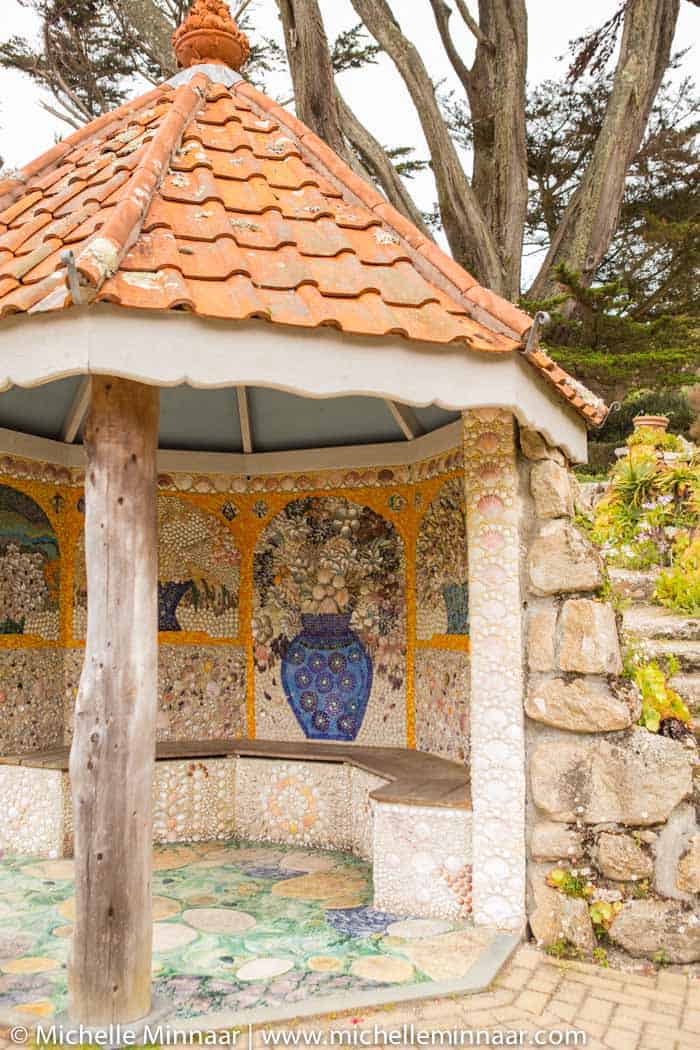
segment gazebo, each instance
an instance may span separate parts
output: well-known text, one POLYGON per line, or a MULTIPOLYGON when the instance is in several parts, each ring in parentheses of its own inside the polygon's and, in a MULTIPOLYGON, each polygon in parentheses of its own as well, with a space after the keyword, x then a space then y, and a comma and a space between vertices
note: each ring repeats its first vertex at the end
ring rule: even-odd
POLYGON ((212 814, 198 800, 193 823, 156 794, 156 833, 165 842, 245 830, 246 836, 323 845, 318 812, 350 813, 347 837, 373 857, 376 902, 426 915, 453 914, 518 935, 525 927, 524 557, 533 556, 538 594, 554 594, 544 555, 537 559, 525 471, 536 465, 564 509, 545 512, 552 560, 572 575, 559 589, 582 592, 600 584, 597 567, 575 544, 566 463, 586 460, 586 427, 601 425, 607 408, 539 347, 538 322, 482 286, 412 225, 291 113, 254 88, 241 74, 250 47, 221 2, 197 0, 174 40, 181 70, 173 79, 80 130, 0 184, 0 540, 5 586, 0 656, 11 660, 24 688, 0 708, 0 753, 17 758, 16 771, 56 775, 37 787, 40 813, 23 809, 22 849, 59 854, 73 833, 76 869, 76 913, 70 978, 72 1015, 85 1023, 131 1021, 150 1013, 154 757, 190 763, 215 755, 238 767, 236 784, 222 773, 212 814), (340 764, 353 775, 326 788, 313 770, 340 764), (283 811, 291 796, 301 801, 298 819, 283 811), (296 764, 294 773, 272 769, 271 760, 296 764), (70 745, 70 769, 56 755, 70 745))

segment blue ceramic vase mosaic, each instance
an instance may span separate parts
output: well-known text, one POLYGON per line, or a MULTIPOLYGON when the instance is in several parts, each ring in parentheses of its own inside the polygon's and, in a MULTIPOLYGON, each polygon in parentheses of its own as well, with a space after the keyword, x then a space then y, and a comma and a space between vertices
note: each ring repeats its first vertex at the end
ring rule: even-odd
POLYGON ((372 686, 373 671, 370 657, 361 641, 350 627, 351 614, 302 614, 302 630, 292 641, 282 662, 282 683, 289 703, 307 739, 346 741, 355 740, 363 722, 372 686))

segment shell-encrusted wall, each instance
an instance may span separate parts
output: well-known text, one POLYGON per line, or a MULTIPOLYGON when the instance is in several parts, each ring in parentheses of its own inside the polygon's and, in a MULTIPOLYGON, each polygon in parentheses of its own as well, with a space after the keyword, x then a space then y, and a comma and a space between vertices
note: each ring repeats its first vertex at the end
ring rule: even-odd
POLYGON ((417 649, 415 674, 416 690, 416 745, 419 750, 428 752, 465 764, 469 763, 469 689, 469 653, 458 650, 452 651, 430 647, 417 649))
POLYGON ((469 550, 471 656, 471 774, 474 823, 473 850, 473 904, 475 923, 520 931, 525 920, 525 750, 523 701, 521 559, 522 504, 514 418, 508 411, 486 408, 464 413, 464 439, 467 527, 469 550))
POLYGON ((467 918, 471 913, 471 854, 472 815, 468 810, 404 805, 374 802, 374 873, 375 907, 388 912, 417 914, 438 919, 467 918))
POLYGON ((61 746, 63 734, 63 654, 58 648, 2 649, 4 638, 0 635, 0 754, 24 753, 61 746))
POLYGON ((160 843, 230 840, 235 834, 235 761, 227 759, 211 759, 188 762, 157 762, 154 783, 154 841, 160 843))
POLYGON ((6 766, 0 768, 0 851, 30 855, 45 855, 53 858, 61 856, 63 851, 63 774, 59 771, 6 766))
POLYGON ((350 767, 350 807, 352 826, 353 851, 364 860, 371 862, 373 858, 374 848, 374 811, 376 804, 370 797, 371 793, 388 783, 380 777, 355 767, 350 767))
POLYGON ((242 837, 299 846, 343 850, 351 848, 350 769, 344 764, 280 761, 265 759, 239 758, 236 763, 237 830, 242 837))
POLYGON ((464 476, 460 475, 444 482, 435 493, 422 518, 417 536, 416 555, 416 645, 415 678, 416 743, 417 748, 465 764, 469 761, 469 617, 468 550, 466 530, 464 476))
MULTIPOLYGON (((462 451, 458 449, 411 466, 249 477, 176 473, 159 476, 159 605, 160 651, 158 739, 171 741, 249 736, 279 739, 333 739, 367 745, 423 748, 460 761, 468 759, 468 613, 464 527, 462 451)), ((80 677, 87 618, 83 532, 83 472, 6 455, 0 459, 0 753, 11 754, 47 749, 72 738, 72 715, 80 677)))

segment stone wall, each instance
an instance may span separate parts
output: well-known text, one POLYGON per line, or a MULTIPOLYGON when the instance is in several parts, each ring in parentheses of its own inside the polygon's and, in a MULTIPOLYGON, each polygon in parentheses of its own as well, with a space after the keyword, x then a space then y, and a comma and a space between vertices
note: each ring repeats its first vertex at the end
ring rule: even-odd
MULTIPOLYGON (((465 762, 468 758, 469 708, 469 621, 462 451, 457 449, 411 466, 265 476, 171 473, 159 476, 159 740, 253 737, 280 739, 327 739, 377 746, 416 747, 465 762)), ((0 462, 0 755, 42 750, 70 741, 87 624, 82 472, 7 455, 0 462)))
POLYGON ((597 945, 594 926, 630 954, 678 962, 700 960, 700 833, 694 777, 698 765, 692 737, 679 741, 649 732, 637 724, 642 709, 636 689, 624 676, 617 610, 604 597, 604 570, 598 554, 575 523, 575 483, 560 452, 547 446, 538 434, 523 429, 520 438, 527 508, 524 576, 527 591, 526 694, 528 773, 529 923, 537 941, 563 949, 590 953, 597 945))

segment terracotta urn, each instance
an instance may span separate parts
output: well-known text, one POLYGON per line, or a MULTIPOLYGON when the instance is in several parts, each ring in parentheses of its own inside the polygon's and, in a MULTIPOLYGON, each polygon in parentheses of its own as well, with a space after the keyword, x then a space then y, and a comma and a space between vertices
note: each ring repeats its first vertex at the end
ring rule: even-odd
POLYGON ((659 416, 651 415, 640 415, 635 417, 633 421, 635 430, 644 429, 650 429, 665 432, 669 425, 669 417, 660 415, 659 416))

